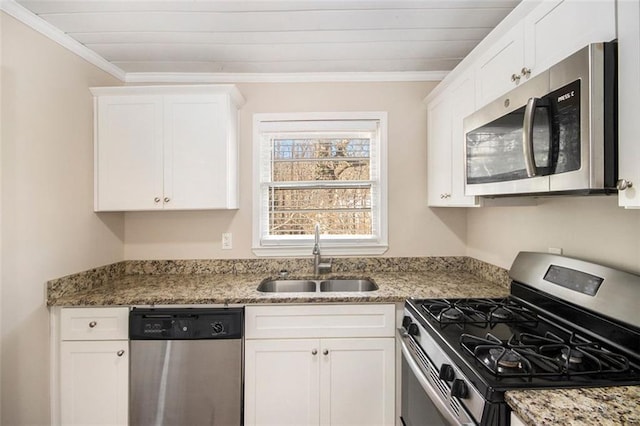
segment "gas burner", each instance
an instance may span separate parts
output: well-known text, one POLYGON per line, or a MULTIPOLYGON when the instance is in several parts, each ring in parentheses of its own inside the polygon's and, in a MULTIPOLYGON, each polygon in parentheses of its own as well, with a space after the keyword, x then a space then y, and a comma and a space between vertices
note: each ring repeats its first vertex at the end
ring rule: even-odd
POLYGON ((488 350, 489 358, 484 362, 489 362, 494 365, 489 368, 493 368, 497 367, 498 372, 517 371, 524 371, 523 365, 522 356, 513 350, 502 347, 498 348, 496 347, 488 350))
POLYGON ((446 309, 439 314, 439 317, 441 321, 447 320, 454 321, 459 321, 463 317, 463 313, 458 309, 454 307, 446 309))
POLYGON ((513 313, 509 310, 502 306, 498 306, 498 307, 491 311, 490 314, 490 320, 492 320, 505 321, 510 319, 513 318, 513 313))
POLYGON ((561 348, 561 358, 569 364, 582 364, 583 362, 584 354, 578 350, 567 348, 561 348))

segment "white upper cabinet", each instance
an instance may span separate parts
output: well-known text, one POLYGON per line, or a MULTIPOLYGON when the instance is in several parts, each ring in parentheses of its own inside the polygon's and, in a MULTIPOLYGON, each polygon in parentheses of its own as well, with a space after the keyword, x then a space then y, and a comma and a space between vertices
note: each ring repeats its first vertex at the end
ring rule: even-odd
POLYGON ((619 67, 618 71, 619 87, 619 158, 619 205, 629 208, 640 208, 640 121, 637 114, 640 109, 640 1, 623 0, 618 2, 618 55, 619 67), (628 186, 630 181, 632 186, 628 186))
POLYGON ((464 118, 475 110, 475 82, 472 74, 468 73, 454 82, 446 93, 430 102, 427 109, 428 131, 428 205, 432 207, 473 207, 479 205, 476 197, 464 196, 464 141, 463 122, 464 118))
POLYGON ((484 52, 475 63, 476 73, 476 86, 477 106, 482 106, 490 102, 590 43, 612 41, 616 36, 616 7, 615 0, 603 0, 586 2, 582 0, 553 0, 542 2, 503 35, 484 52))
POLYGON ((207 85, 203 86, 159 86, 92 88, 95 99, 95 211, 108 211, 216 209, 237 209, 238 198, 237 157, 237 109, 245 101, 235 87, 228 85, 207 85))
POLYGON ((602 0, 585 2, 584 0, 555 0, 544 2, 524 18, 525 56, 525 66, 531 70, 531 76, 535 75, 557 63, 567 56, 594 42, 608 42, 616 38, 616 5, 614 0, 602 0))
POLYGON ((476 97, 478 106, 484 105, 492 101, 504 93, 512 89, 529 76, 521 74, 524 67, 524 44, 523 25, 521 21, 513 27, 483 54, 476 63, 476 97))
POLYGON ((428 177, 427 186, 428 206, 447 206, 452 193, 451 182, 452 173, 451 166, 451 149, 452 145, 451 124, 451 102, 447 96, 441 96, 428 104, 427 111, 427 130, 428 134, 427 157, 428 177))

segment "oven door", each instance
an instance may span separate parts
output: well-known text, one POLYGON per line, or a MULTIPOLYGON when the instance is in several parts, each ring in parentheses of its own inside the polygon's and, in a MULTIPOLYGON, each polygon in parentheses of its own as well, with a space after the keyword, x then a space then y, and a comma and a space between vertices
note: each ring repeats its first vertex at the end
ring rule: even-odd
POLYGON ((450 398, 450 390, 447 384, 438 378, 437 370, 426 355, 412 337, 406 334, 404 330, 398 329, 402 352, 401 420, 404 426, 417 426, 428 425, 432 426, 467 425, 477 425, 460 404, 450 398))

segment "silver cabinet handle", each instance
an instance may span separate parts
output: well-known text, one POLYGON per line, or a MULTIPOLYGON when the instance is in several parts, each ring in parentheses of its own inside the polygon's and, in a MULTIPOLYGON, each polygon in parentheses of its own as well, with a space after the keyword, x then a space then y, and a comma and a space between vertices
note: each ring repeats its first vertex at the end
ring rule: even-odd
POLYGON ((155 203, 159 203, 161 200, 161 198, 159 197, 155 197, 154 200, 155 203))
POLYGON ((317 355, 318 352, 317 349, 314 349, 311 351, 312 355, 317 355))
POLYGON ((619 179, 616 184, 616 188, 621 191, 625 190, 633 186, 633 184, 632 182, 625 179, 619 179))
POLYGON ((324 355, 328 355, 329 354, 329 350, 328 349, 324 349, 323 352, 324 355))
POLYGON ((527 68, 528 67, 523 67, 521 71, 521 75, 526 78, 528 79, 530 77, 531 73, 531 69, 527 68))
POLYGON ((89 327, 91 328, 95 328, 97 326, 97 322, 96 321, 92 321, 89 323, 89 327))
POLYGON ((444 194, 440 194, 440 198, 442 199, 446 199, 451 197, 451 194, 447 193, 442 193, 444 194))
POLYGON ((514 73, 511 77, 511 81, 517 84, 519 81, 521 77, 520 75, 514 73))
POLYGON ((166 203, 170 202, 170 198, 169 197, 165 197, 164 200, 165 204, 166 203))
POLYGON ((117 356, 120 357, 122 357, 124 355, 125 351, 124 350, 120 350, 117 352, 117 356))

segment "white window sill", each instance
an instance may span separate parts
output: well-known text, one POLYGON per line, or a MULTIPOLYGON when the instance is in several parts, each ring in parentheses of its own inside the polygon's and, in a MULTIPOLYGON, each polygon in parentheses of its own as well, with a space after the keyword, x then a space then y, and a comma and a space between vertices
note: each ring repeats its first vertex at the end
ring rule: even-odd
MULTIPOLYGON (((358 256, 379 255, 385 253, 388 249, 388 245, 375 245, 367 244, 348 246, 350 247, 325 245, 320 244, 320 248, 323 257, 340 256, 358 256)), ((313 244, 301 246, 281 246, 277 245, 271 246, 253 247, 252 251, 256 256, 267 257, 303 257, 312 255, 313 244)))

